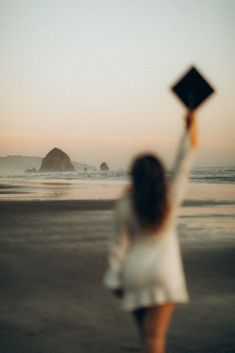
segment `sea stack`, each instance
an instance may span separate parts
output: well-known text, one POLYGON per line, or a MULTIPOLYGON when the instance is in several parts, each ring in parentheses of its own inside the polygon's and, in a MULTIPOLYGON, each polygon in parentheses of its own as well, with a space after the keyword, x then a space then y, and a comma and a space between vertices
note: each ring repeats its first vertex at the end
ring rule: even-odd
POLYGON ((37 173, 37 171, 35 167, 31 169, 31 168, 26 169, 25 172, 26 173, 37 173))
POLYGON ((39 172, 58 172, 75 171, 75 169, 71 161, 69 156, 59 148, 54 148, 43 158, 39 172))
POLYGON ((103 171, 108 171, 109 169, 109 168, 106 162, 102 162, 100 166, 100 170, 103 171))

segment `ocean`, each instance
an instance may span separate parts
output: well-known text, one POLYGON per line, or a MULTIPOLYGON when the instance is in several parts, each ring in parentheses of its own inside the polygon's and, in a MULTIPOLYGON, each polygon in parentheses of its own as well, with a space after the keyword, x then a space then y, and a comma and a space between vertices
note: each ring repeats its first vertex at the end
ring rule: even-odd
MULTIPOLYGON (((63 200, 110 199, 114 199, 118 198, 129 183, 129 176, 127 172, 119 170, 120 171, 96 172, 81 172, 47 173, 31 173, 4 175, 0 175, 0 200, 63 200)), ((235 199, 235 167, 212 167, 208 168, 197 168, 192 170, 190 178, 189 189, 186 196, 191 199, 200 200, 213 200, 213 202, 224 202, 232 203, 235 199)))

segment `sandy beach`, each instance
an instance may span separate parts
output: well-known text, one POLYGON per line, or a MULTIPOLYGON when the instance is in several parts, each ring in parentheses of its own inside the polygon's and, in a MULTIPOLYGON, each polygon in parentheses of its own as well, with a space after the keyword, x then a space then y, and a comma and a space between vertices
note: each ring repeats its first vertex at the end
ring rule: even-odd
MULTIPOLYGON (((112 214, 113 200, 79 201, 0 201, 1 224, 0 233, 0 281, 1 285, 0 296, 0 353, 118 353, 141 352, 136 330, 130 315, 119 310, 119 302, 102 286, 102 278, 106 265, 106 251, 109 237, 112 230, 112 214)), ((189 304, 177 307, 170 329, 168 341, 167 352, 171 353, 231 353, 235 351, 235 341, 233 320, 235 307, 233 275, 232 270, 234 263, 234 221, 231 215, 231 205, 211 205, 209 214, 200 204, 200 213, 197 204, 187 204, 182 209, 179 224, 180 238, 191 300, 189 304)))

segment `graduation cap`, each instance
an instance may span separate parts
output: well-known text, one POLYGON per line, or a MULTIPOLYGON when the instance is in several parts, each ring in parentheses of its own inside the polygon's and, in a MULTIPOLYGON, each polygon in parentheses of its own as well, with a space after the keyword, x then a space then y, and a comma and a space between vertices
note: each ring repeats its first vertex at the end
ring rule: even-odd
POLYGON ((190 110, 194 110, 210 96, 214 91, 210 84, 206 81, 196 68, 192 66, 186 73, 172 88, 173 91, 180 99, 190 110))

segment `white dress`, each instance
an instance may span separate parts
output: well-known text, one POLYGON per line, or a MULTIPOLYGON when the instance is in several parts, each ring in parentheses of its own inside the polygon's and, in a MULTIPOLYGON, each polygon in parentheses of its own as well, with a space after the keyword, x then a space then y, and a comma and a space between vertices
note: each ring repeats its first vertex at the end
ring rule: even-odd
POLYGON ((129 198, 126 196, 118 200, 115 212, 115 229, 110 246, 108 260, 108 268, 104 278, 104 282, 107 287, 112 290, 122 288, 124 293, 122 300, 122 306, 124 310, 132 311, 138 308, 145 307, 171 302, 187 302, 188 295, 176 227, 177 214, 185 188, 190 168, 191 156, 191 147, 188 134, 186 131, 181 141, 177 155, 172 179, 168 189, 168 194, 170 206, 170 210, 162 227, 154 233, 149 234, 140 227, 129 198))

